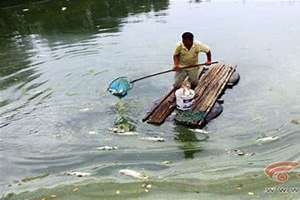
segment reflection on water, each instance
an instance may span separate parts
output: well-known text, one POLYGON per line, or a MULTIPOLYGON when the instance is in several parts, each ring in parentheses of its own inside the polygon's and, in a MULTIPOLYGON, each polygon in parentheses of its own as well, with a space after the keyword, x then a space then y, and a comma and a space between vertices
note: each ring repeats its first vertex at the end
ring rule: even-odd
MULTIPOLYGON (((181 199, 217 199, 221 198, 234 199, 260 198, 271 199, 283 197, 264 194, 264 187, 275 185, 263 173, 263 168, 273 162, 285 160, 300 160, 298 148, 299 138, 299 86, 300 28, 298 24, 300 3, 289 1, 260 2, 256 1, 223 1, 132 0, 23 1, 0 1, 0 192, 13 191, 17 193, 30 190, 35 192, 13 196, 9 199, 37 199, 48 198, 55 194, 64 199, 83 199, 115 197, 116 190, 120 190, 120 199, 130 199, 144 195, 145 199, 156 199, 159 194, 181 199), (228 63, 238 64, 241 80, 238 86, 224 93, 224 112, 216 119, 207 124, 210 138, 168 121, 161 126, 146 125, 141 120, 153 101, 164 95, 172 86, 173 74, 167 74, 138 82, 122 101, 107 93, 106 89, 109 82, 119 76, 126 76, 132 79, 171 68, 173 49, 182 32, 187 30, 194 32, 195 38, 208 44, 212 48, 213 58, 228 63), (119 136, 108 131, 113 125, 116 118, 123 115, 133 120, 137 136, 119 136), (120 176, 118 170, 126 168, 146 173, 154 185, 147 193, 135 179, 120 176), (91 177, 82 178, 65 176, 65 171, 91 172, 91 177), (165 142, 144 141, 140 138, 151 136, 163 137, 165 142), (257 142, 257 137, 278 136, 277 141, 257 142), (118 146, 114 151, 98 151, 97 146, 118 146), (248 155, 236 155, 228 153, 234 148, 243 151, 248 155), (42 177, 38 180, 22 182, 23 177, 42 177), (74 192, 75 181, 81 186, 74 192), (50 191, 41 188, 48 187, 54 188, 50 191), (97 183, 88 183, 90 178, 97 183), (105 188, 105 193, 98 188, 105 188)), ((296 176, 292 176, 290 184, 300 184, 296 176)), ((201 55, 200 60, 206 58, 201 55)))
POLYGON ((194 158, 194 154, 203 150, 201 147, 199 142, 202 141, 204 141, 208 138, 205 136, 200 134, 199 139, 194 132, 190 130, 185 127, 181 126, 176 126, 175 129, 175 140, 180 141, 181 143, 179 147, 179 148, 183 150, 185 159, 194 158))
POLYGON ((168 1, 162 0, 153 2, 145 1, 82 1, 73 2, 69 1, 43 2, 33 1, 24 3, 21 1, 1 2, 0 23, 0 44, 1 48, 0 61, 0 89, 2 92, 0 103, 1 108, 10 104, 15 104, 0 110, 0 113, 4 114, 12 111, 16 111, 38 97, 40 101, 51 96, 53 91, 51 87, 47 87, 48 77, 41 77, 42 73, 40 69, 41 66, 49 65, 49 62, 68 57, 81 56, 88 56, 99 53, 98 50, 102 48, 95 38, 108 37, 112 38, 114 33, 120 32, 126 17, 142 13, 153 12, 157 12, 168 8, 168 1))

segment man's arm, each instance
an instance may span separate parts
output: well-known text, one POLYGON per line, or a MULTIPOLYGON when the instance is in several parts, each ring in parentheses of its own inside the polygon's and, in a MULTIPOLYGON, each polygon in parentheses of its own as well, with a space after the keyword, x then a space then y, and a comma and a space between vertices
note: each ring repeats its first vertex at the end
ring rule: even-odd
POLYGON ((179 53, 178 55, 174 55, 173 58, 174 64, 174 68, 172 68, 176 71, 179 70, 180 66, 180 58, 179 53))
POLYGON ((207 59, 206 64, 209 65, 211 64, 211 51, 210 50, 206 53, 207 59))
POLYGON ((205 44, 198 41, 197 44, 198 44, 199 52, 201 52, 206 53, 207 61, 206 60, 206 65, 210 65, 212 61, 211 60, 211 52, 209 46, 205 44))

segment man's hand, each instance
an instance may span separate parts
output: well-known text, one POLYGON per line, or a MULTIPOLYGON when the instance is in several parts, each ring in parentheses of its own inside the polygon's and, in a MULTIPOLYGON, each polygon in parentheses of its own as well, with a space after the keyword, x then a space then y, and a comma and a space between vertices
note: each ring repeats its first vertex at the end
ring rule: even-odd
POLYGON ((211 60, 209 60, 205 62, 205 65, 211 65, 212 61, 211 63, 211 60))
POLYGON ((174 66, 173 69, 173 70, 178 71, 180 71, 180 65, 176 65, 178 66, 174 66))

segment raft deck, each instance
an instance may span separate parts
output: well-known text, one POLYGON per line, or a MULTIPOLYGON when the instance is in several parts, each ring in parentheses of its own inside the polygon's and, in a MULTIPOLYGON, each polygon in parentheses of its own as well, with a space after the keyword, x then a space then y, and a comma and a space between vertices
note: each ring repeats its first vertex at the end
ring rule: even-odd
MULTIPOLYGON (((194 104, 191 110, 198 112, 203 112, 205 116, 208 114, 223 91, 228 81, 231 76, 235 71, 236 65, 217 63, 218 64, 211 65, 207 71, 200 77, 198 84, 195 90, 196 95, 194 104)), ((168 94, 164 96, 156 106, 144 117, 143 121, 147 121, 149 123, 158 125, 162 124, 169 115, 173 112, 176 107, 175 88, 173 88, 168 94)), ((194 121, 191 125, 200 126, 204 125, 205 121, 205 117, 198 121, 194 121)))

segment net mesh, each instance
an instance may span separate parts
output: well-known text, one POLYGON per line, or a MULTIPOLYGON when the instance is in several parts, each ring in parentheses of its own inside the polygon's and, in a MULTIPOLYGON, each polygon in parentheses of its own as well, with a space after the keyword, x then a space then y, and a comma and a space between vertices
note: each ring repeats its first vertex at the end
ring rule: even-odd
POLYGON ((190 110, 186 111, 176 110, 176 112, 175 121, 179 123, 188 125, 191 124, 197 123, 199 121, 204 119, 205 117, 205 112, 201 112, 193 111, 190 110))
POLYGON ((119 77, 111 82, 107 90, 112 94, 119 97, 123 97, 126 96, 127 92, 132 88, 132 84, 131 84, 129 79, 126 77, 119 77))

